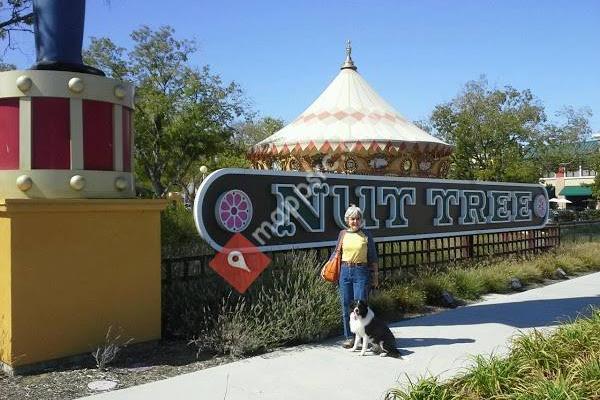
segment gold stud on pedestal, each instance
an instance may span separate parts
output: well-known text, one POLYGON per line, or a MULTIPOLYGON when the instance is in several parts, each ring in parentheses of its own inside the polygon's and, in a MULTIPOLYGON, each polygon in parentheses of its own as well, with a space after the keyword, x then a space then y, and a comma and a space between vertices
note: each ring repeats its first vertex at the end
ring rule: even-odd
POLYGON ((73 78, 69 80, 68 85, 69 88, 72 92, 77 93, 81 93, 84 89, 84 83, 82 79, 80 78, 73 78))
POLYGON ((115 181, 115 186, 117 189, 117 190, 121 191, 126 189, 128 185, 128 183, 126 179, 122 177, 118 177, 115 181))
POLYGON ((16 87, 24 93, 28 91, 29 91, 32 86, 32 82, 31 78, 25 75, 21 75, 23 76, 19 76, 16 80, 16 87))
POLYGON ((18 189, 24 192, 28 191, 32 186, 33 184, 32 178, 26 175, 20 175, 16 180, 16 185, 18 189))
POLYGON ((70 180, 70 184, 71 188, 78 191, 82 190, 85 186, 85 178, 80 175, 74 175, 70 180))

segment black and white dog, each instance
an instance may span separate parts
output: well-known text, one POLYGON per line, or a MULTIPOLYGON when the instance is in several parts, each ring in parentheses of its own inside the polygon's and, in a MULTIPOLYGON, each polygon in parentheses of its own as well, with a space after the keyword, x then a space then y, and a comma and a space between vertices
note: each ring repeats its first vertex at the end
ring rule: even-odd
POLYGON ((351 306, 350 321, 350 331, 355 334, 354 346, 350 350, 357 351, 361 338, 362 340, 362 347, 360 355, 364 356, 368 347, 369 343, 379 346, 381 350, 380 356, 389 356, 401 358, 400 352, 396 349, 394 336, 389 328, 381 319, 377 318, 364 300, 353 301, 351 306))

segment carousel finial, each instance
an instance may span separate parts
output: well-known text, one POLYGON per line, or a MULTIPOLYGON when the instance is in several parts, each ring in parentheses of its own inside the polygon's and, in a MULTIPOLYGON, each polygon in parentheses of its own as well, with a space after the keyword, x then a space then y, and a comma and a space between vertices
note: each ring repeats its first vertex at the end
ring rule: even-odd
POLYGON ((345 61, 340 69, 351 69, 355 71, 357 70, 357 68, 354 63, 351 56, 352 49, 350 40, 347 40, 346 45, 346 57, 345 61))

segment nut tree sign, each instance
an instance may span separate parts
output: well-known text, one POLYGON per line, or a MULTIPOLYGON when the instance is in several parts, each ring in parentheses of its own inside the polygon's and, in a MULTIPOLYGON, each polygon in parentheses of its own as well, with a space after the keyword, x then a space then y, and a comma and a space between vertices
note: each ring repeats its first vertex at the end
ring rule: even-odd
POLYGON ((379 176, 374 176, 234 169, 221 169, 210 174, 202 183, 194 203, 194 217, 200 235, 217 251, 221 251, 232 236, 240 233, 253 244, 247 250, 257 252, 316 247, 334 246, 340 228, 344 228, 344 212, 352 202, 363 210, 365 228, 371 230, 376 242, 450 236, 454 235, 521 230, 544 227, 548 217, 548 197, 545 188, 538 184, 529 184, 379 176))

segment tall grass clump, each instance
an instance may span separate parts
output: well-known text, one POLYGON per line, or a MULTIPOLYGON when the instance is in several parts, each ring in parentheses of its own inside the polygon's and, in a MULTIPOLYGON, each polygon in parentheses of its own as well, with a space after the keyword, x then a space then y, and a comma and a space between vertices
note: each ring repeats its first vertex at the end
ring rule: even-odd
POLYGON ((509 285, 510 279, 514 277, 513 273, 514 269, 514 261, 510 260, 503 261, 491 264, 490 265, 482 264, 475 265, 471 273, 476 281, 480 283, 483 293, 505 293, 511 290, 509 285))
POLYGON ((448 273, 449 282, 451 282, 450 289, 456 297, 467 300, 476 300, 483 294, 486 292, 485 287, 478 274, 472 269, 456 268, 458 269, 451 269, 448 273))
POLYGON ((409 385, 408 390, 404 391, 399 389, 391 389, 386 395, 385 400, 451 400, 455 399, 450 392, 450 389, 440 384, 439 380, 435 377, 428 377, 420 379, 416 382, 409 381, 409 385))
POLYGON ((414 313, 423 311, 426 303, 426 293, 416 285, 412 283, 407 284, 401 284, 393 285, 388 289, 391 297, 399 310, 405 313, 414 313))
POLYGON ((562 325, 549 334, 534 330, 527 334, 523 333, 513 339, 508 356, 503 358, 493 355, 488 357, 476 356, 471 367, 463 374, 446 382, 441 382, 434 378, 430 378, 414 383, 410 382, 407 389, 393 389, 388 392, 387 399, 557 399, 600 399, 600 309, 594 309, 588 317, 580 317, 572 323, 562 325))
POLYGON ((443 305, 442 295, 444 291, 452 292, 452 282, 449 275, 446 273, 437 273, 428 271, 417 277, 416 284, 425 294, 427 304, 434 305, 443 305))
POLYGON ((369 304, 377 316, 389 321, 396 320, 403 317, 406 314, 419 313, 424 311, 426 303, 426 296, 425 292, 414 284, 409 282, 392 282, 382 286, 380 290, 376 291, 369 296, 369 304))

